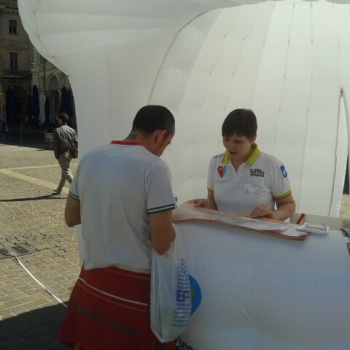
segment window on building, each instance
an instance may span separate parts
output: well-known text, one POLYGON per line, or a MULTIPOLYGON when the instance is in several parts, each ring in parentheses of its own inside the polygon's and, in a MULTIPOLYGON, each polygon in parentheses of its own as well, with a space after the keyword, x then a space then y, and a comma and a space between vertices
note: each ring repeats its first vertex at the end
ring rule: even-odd
POLYGON ((45 64, 46 63, 46 59, 42 56, 39 54, 39 63, 41 64, 45 64))
POLYGON ((13 71, 18 71, 18 53, 16 53, 10 52, 10 70, 13 71))
POLYGON ((12 34, 17 34, 17 21, 15 20, 9 20, 9 33, 12 34))

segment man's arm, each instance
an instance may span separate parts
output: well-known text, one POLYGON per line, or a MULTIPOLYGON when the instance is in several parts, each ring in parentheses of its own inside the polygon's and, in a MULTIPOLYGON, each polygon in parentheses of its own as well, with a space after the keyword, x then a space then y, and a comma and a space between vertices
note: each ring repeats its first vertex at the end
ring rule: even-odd
POLYGON ((58 159, 60 154, 59 149, 59 138, 57 130, 55 129, 53 132, 53 147, 55 158, 58 159))
POLYGON ((164 212, 150 214, 149 218, 153 248, 157 251, 158 254, 162 255, 166 253, 170 247, 172 242, 175 238, 175 232, 172 225, 172 212, 173 211, 169 210, 164 212))
POLYGON ((74 199, 69 195, 67 199, 65 210, 65 218, 66 224, 70 227, 72 227, 77 225, 81 223, 80 210, 80 201, 76 199, 74 199))

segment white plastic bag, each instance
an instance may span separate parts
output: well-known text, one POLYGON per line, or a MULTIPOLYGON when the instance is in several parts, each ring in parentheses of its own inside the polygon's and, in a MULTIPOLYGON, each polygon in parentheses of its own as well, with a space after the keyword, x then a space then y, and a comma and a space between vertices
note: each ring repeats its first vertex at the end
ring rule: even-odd
POLYGON ((174 341, 186 328, 190 318, 192 305, 190 287, 190 282, 185 259, 185 255, 180 235, 175 225, 176 237, 169 250, 165 255, 159 255, 153 248, 152 259, 151 288, 151 311, 151 328, 154 333, 161 342, 174 341))

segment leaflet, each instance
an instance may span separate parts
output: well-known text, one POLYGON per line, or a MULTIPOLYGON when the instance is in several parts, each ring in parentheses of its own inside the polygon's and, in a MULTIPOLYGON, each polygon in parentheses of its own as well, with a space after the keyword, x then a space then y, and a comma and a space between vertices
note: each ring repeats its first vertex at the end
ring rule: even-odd
POLYGON ((173 222, 190 221, 206 221, 215 222, 231 226, 239 227, 259 232, 281 236, 286 236, 283 238, 298 239, 303 239, 307 236, 307 232, 297 231, 297 225, 285 222, 281 222, 268 219, 254 219, 242 214, 217 211, 209 209, 196 207, 189 201, 179 206, 173 212, 173 222))

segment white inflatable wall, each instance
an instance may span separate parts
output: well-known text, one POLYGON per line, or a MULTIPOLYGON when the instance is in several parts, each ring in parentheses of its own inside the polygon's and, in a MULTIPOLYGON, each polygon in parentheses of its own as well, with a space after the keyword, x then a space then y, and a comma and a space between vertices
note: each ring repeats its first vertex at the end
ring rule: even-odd
POLYGON ((81 155, 98 145, 127 136, 135 112, 145 104, 162 104, 172 109, 177 116, 177 133, 173 144, 165 156, 173 173, 175 191, 181 203, 192 197, 206 196, 206 177, 209 158, 221 149, 220 125, 228 112, 237 107, 252 108, 257 115, 259 124, 258 143, 262 149, 275 155, 283 160, 289 173, 299 212, 322 215, 338 216, 344 179, 348 142, 348 133, 345 127, 339 130, 339 123, 348 124, 339 117, 350 118, 346 106, 342 110, 341 103, 349 95, 350 75, 350 1, 258 1, 188 0, 150 1, 88 0, 81 1, 59 0, 17 0, 23 24, 37 50, 68 75, 74 92, 78 123, 81 155))

